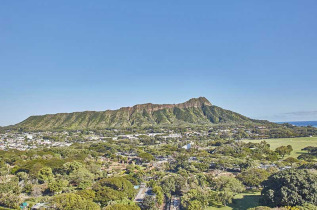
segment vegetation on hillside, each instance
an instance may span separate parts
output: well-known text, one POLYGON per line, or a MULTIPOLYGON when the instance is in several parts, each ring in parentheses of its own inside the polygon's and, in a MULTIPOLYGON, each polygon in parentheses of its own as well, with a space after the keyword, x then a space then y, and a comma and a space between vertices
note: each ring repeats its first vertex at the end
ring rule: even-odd
POLYGON ((116 128, 129 127, 170 126, 208 125, 226 123, 267 123, 269 122, 254 120, 239 114, 213 105, 205 98, 201 97, 202 98, 192 99, 182 104, 170 105, 160 105, 150 104, 136 105, 132 107, 122 108, 114 111, 110 110, 97 112, 91 111, 68 113, 50 114, 39 116, 32 116, 21 122, 10 128, 28 130, 47 130, 68 129, 72 130, 81 129, 93 129, 116 128))

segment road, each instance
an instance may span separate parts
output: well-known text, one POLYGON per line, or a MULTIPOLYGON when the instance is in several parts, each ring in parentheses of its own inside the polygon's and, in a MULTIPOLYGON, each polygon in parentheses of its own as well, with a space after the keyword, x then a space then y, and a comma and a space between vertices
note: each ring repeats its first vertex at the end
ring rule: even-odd
POLYGON ((136 202, 142 202, 145 196, 151 189, 146 187, 145 183, 142 183, 140 186, 139 192, 137 194, 134 200, 136 202))
POLYGON ((180 208, 180 197, 178 196, 172 196, 171 201, 170 210, 179 210, 180 208))

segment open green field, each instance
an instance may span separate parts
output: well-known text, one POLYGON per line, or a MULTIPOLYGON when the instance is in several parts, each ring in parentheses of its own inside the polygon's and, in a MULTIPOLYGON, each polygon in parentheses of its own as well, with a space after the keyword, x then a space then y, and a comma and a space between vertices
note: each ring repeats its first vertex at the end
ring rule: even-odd
POLYGON ((236 195, 234 199, 232 204, 227 205, 229 206, 223 207, 218 208, 216 207, 209 207, 204 210, 247 210, 248 208, 252 208, 258 206, 259 206, 260 191, 255 193, 243 193, 236 195))
POLYGON ((273 150, 280 146, 284 146, 291 145, 293 148, 293 150, 290 156, 295 158, 299 156, 301 154, 306 152, 300 150, 308 146, 317 146, 317 137, 301 137, 299 138, 285 138, 273 139, 253 140, 242 140, 245 142, 253 142, 257 143, 263 141, 265 141, 270 144, 271 148, 273 150))

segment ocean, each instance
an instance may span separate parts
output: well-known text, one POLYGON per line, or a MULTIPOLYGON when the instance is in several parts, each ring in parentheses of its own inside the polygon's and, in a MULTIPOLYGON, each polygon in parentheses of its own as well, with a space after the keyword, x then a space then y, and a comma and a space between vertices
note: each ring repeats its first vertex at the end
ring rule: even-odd
POLYGON ((288 123, 296 126, 312 126, 317 128, 317 121, 294 121, 292 122, 277 122, 280 124, 284 123, 288 123))

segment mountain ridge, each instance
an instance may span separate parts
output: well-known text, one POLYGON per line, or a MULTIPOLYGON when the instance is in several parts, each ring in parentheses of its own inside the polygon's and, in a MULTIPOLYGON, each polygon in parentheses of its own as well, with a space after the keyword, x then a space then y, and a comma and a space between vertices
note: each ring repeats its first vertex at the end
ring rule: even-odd
POLYGON ((123 109, 131 110, 140 109, 146 109, 150 111, 156 111, 161 109, 177 107, 180 108, 200 107, 204 105, 211 106, 213 105, 204 97, 199 97, 197 98, 193 98, 183 103, 173 104, 154 104, 152 103, 138 104, 131 107, 122 107, 118 110, 123 109))
POLYGON ((196 98, 192 98, 186 101, 186 102, 174 104, 158 104, 150 103, 138 104, 131 106, 121 107, 117 109, 109 109, 102 111, 85 110, 85 111, 66 112, 54 113, 39 115, 31 115, 30 117, 44 116, 62 114, 71 114, 75 113, 92 112, 106 112, 111 111, 128 110, 132 110, 144 108, 153 107, 160 107, 159 109, 175 107, 183 108, 187 107, 185 108, 191 107, 191 105, 198 102, 200 105, 204 105, 203 104, 212 106, 212 105, 209 101, 209 100, 204 97, 200 97, 196 98))
POLYGON ((26 130, 43 130, 66 129, 102 129, 107 128, 130 127, 161 126, 176 126, 199 125, 208 125, 226 123, 258 123, 263 121, 251 119, 240 114, 227 110, 221 108, 211 104, 205 97, 200 97, 196 98, 193 98, 183 103, 173 104, 151 104, 153 103, 138 104, 131 107, 123 107, 115 110, 95 111, 88 111, 67 113, 63 113, 40 115, 31 116, 25 120, 17 124, 11 127, 26 130))

